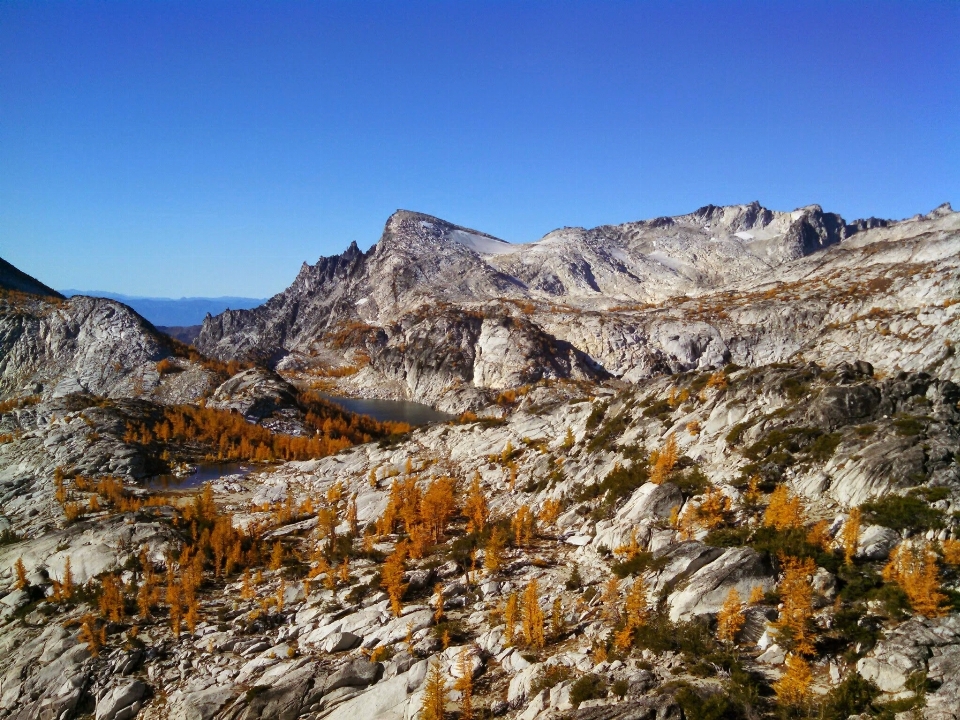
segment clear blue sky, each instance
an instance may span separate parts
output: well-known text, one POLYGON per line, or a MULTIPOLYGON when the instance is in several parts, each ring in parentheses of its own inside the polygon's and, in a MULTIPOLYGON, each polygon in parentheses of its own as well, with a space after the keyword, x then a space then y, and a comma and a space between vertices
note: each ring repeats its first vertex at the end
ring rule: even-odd
POLYGON ((45 2, 0 2, 0 255, 51 285, 159 296, 202 295, 268 296, 286 287, 304 261, 339 252, 354 239, 365 249, 377 240, 387 217, 397 208, 419 210, 514 241, 529 241, 563 225, 593 226, 690 211, 702 205, 753 201, 781 210, 816 202, 847 217, 905 217, 960 198, 960 2, 796 2, 420 2, 45 2))

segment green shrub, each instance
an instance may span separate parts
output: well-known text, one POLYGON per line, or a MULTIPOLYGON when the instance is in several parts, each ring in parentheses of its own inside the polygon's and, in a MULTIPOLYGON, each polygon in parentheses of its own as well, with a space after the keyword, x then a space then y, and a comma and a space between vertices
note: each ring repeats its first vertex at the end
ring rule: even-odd
POLYGON ((535 679, 531 684, 530 697, 534 697, 542 691, 551 689, 560 683, 571 678, 572 672, 569 667, 562 665, 552 665, 546 667, 535 679))
POLYGON ((599 450, 609 449, 615 439, 621 436, 629 425, 630 418, 625 411, 605 421, 596 434, 588 443, 588 451, 595 452, 599 450))
POLYGON ((943 513, 929 505, 918 497, 911 495, 905 496, 889 495, 882 499, 862 505, 861 509, 865 519, 872 523, 884 526, 899 531, 905 530, 918 531, 932 529, 939 529, 945 526, 943 513))
POLYGON ((574 564, 570 575, 565 584, 565 588, 569 591, 579 590, 583 586, 583 581, 580 573, 578 564, 574 564))
POLYGON ((727 434, 725 439, 728 445, 734 446, 738 445, 743 433, 753 425, 753 421, 737 422, 727 434))
POLYGON ((642 415, 645 417, 658 417, 672 413, 673 409, 667 400, 659 400, 643 410, 642 415))
POLYGON ((902 415, 893 421, 893 423, 898 434, 902 436, 916 436, 921 434, 924 429, 924 425, 919 419, 909 415, 902 415))
POLYGON ((817 438, 809 448, 809 456, 813 459, 822 462, 827 461, 834 453, 842 438, 841 433, 830 433, 817 438))
POLYGON ((856 672, 850 672, 845 679, 828 693, 821 704, 819 717, 823 720, 845 720, 849 717, 861 714, 870 710, 872 702, 879 696, 880 692, 876 685, 865 679, 856 672))
POLYGON ((600 425, 603 419, 609 406, 609 402, 603 402, 594 406, 586 422, 586 430, 592 430, 600 425))
POLYGON ((607 685, 605 681, 597 675, 592 674, 588 674, 581 677, 571 686, 570 695, 570 702, 576 709, 583 702, 587 700, 606 697, 607 693, 607 685))
POLYGON ((667 558, 654 558, 653 553, 642 551, 636 554, 633 558, 619 563, 615 563, 612 567, 612 572, 616 575, 621 578, 638 575, 649 570, 659 570, 666 566, 667 562, 667 558))
POLYGON ((604 496, 605 504, 610 505, 622 498, 629 496, 637 488, 647 482, 649 475, 646 462, 638 460, 626 467, 617 467, 613 470, 599 483, 583 487, 578 494, 578 500, 582 501, 604 496))
POLYGON ((713 693, 703 697, 695 690, 688 686, 680 689, 676 695, 677 702, 683 710, 684 716, 687 720, 728 720, 743 717, 742 712, 733 703, 727 695, 720 693, 713 693))
POLYGON ((707 477, 698 466, 693 466, 682 472, 676 472, 671 475, 669 481, 680 489, 684 497, 692 497, 704 493, 711 484, 707 477))

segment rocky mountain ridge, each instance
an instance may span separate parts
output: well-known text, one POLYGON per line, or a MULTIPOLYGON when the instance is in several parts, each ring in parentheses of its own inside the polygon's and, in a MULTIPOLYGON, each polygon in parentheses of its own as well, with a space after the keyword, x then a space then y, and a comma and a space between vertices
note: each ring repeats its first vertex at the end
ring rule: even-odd
MULTIPOLYGON (((700 368, 785 361, 801 355, 815 359, 823 345, 857 348, 856 356, 886 371, 927 368, 930 357, 915 363, 862 318, 871 312, 880 324, 941 330, 954 342, 952 326, 921 315, 952 297, 960 235, 960 216, 945 205, 928 215, 897 222, 872 219, 849 224, 814 205, 784 214, 754 204, 722 208, 708 206, 688 215, 586 230, 571 228, 555 231, 534 244, 516 245, 424 215, 400 210, 389 219, 380 242, 364 254, 354 244, 344 253, 303 267, 291 287, 254 310, 229 312, 205 320, 196 345, 206 354, 223 359, 253 358, 305 379, 309 376, 342 393, 418 400, 452 412, 483 405, 506 388, 555 377, 590 379, 607 376, 632 381, 658 373, 700 368)), ((943 377, 956 377, 956 361, 946 358, 943 377)))

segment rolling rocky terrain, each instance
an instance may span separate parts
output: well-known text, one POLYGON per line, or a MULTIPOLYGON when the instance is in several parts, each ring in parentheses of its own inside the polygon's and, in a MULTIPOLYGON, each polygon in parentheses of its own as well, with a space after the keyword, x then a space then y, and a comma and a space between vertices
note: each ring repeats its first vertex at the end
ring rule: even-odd
POLYGON ((401 211, 390 218, 379 244, 304 266, 292 286, 260 307, 206 318, 195 349, 167 337, 125 305, 108 299, 58 296, 10 266, 0 276, 0 643, 8 659, 0 673, 0 718, 206 720, 491 717, 583 720, 812 717, 960 718, 960 369, 954 348, 960 337, 960 215, 945 206, 904 221, 846 221, 815 206, 777 213, 755 203, 590 230, 566 228, 517 246, 425 215, 401 211), (460 415, 453 421, 414 428, 356 418, 317 393, 418 400, 460 415), (164 486, 152 481, 225 460, 235 463, 234 473, 201 485, 164 486))

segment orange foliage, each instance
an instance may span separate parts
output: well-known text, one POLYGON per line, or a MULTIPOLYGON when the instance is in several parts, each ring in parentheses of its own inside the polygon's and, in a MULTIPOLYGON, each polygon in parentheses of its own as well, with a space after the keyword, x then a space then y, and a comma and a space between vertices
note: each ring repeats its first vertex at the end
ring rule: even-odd
POLYGON ((739 594, 735 587, 732 586, 717 616, 717 637, 722 641, 733 643, 737 635, 745 622, 744 607, 739 594))
POLYGON ((925 543, 901 543, 891 553, 889 561, 883 570, 883 578, 889 582, 896 582, 907 595, 914 611, 926 617, 938 617, 947 613, 944 604, 947 599, 940 591, 939 572, 935 555, 925 543))
POLYGON ((384 564, 381 574, 381 585, 386 591, 390 599, 392 609, 396 617, 400 617, 402 606, 401 601, 407 587, 403 582, 407 552, 407 543, 404 541, 397 544, 393 553, 389 556, 384 564))
POLYGON ((670 475, 678 459, 678 454, 676 440, 675 436, 671 433, 667 438, 664 446, 660 451, 656 451, 652 454, 651 461, 654 467, 650 475, 650 481, 656 484, 662 484, 670 475))
POLYGON ((799 497, 792 496, 785 485, 778 485, 772 494, 764 516, 763 524, 780 530, 784 530, 801 527, 805 520, 805 514, 802 502, 799 497))
POLYGON ((468 532, 482 532, 489 518, 489 511, 487 501, 480 484, 480 477, 478 472, 475 473, 469 488, 465 502, 463 511, 468 520, 467 526, 468 532))
POLYGON ((774 624, 782 644, 791 647, 794 652, 800 655, 813 655, 815 651, 809 626, 813 614, 812 597, 813 592, 810 578, 816 570, 816 565, 810 557, 802 560, 791 557, 782 557, 784 576, 779 587, 782 606, 778 620, 774 624))

